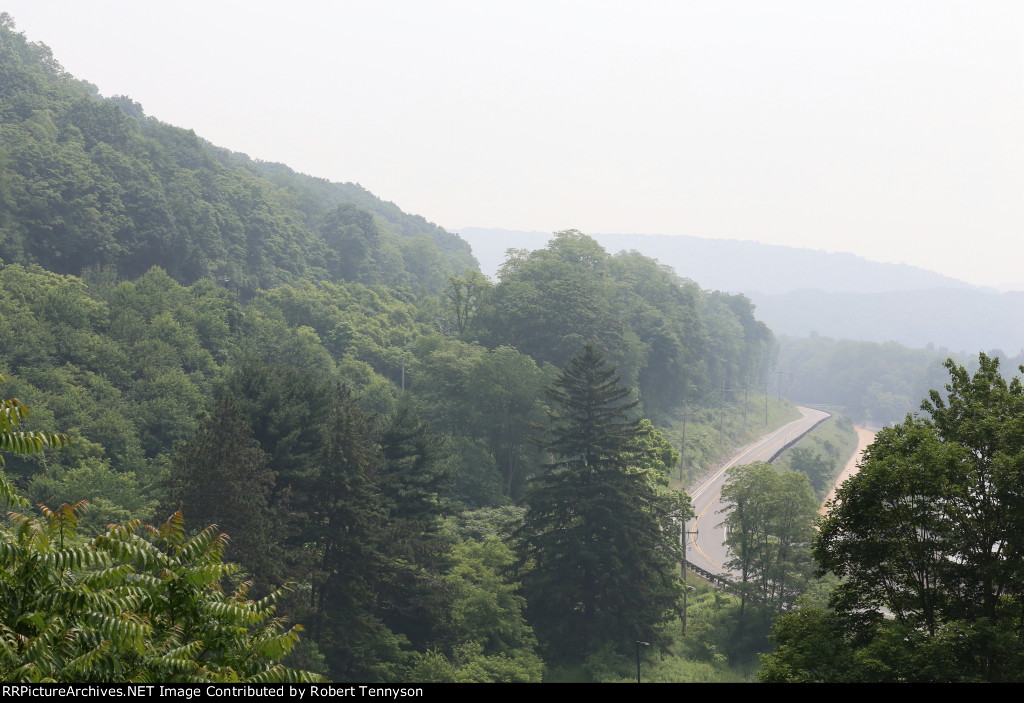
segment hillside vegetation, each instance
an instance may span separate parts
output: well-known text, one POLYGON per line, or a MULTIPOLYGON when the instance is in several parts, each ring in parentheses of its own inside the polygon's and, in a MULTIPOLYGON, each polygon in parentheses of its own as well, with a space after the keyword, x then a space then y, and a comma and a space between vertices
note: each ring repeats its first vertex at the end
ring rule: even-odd
POLYGON ((145 115, 141 106, 123 96, 102 100, 91 85, 67 75, 43 44, 29 42, 13 31, 13 21, 6 15, 0 39, 0 187, 3 217, 0 221, 0 258, 9 263, 38 264, 56 273, 77 274, 89 268, 111 267, 123 278, 135 278, 157 264, 183 285, 208 277, 248 298, 258 289, 304 280, 350 281, 371 284, 379 283, 438 293, 450 275, 475 266, 469 246, 456 236, 376 198, 355 184, 332 184, 214 147, 191 131, 168 125, 145 115))
MULTIPOLYGON (((670 650, 680 584, 671 570, 675 546, 660 537, 689 502, 667 486, 680 458, 660 430, 705 408, 711 416, 723 391, 760 383, 775 354, 774 339, 744 296, 712 292, 635 252, 613 256, 580 231, 557 232, 543 249, 513 252, 496 282, 480 275, 465 242, 351 184, 333 184, 219 149, 192 133, 149 117, 129 98, 105 99, 63 70, 44 45, 28 41, 0 14, 0 373, 6 378, 5 393, 31 408, 30 428, 67 433, 71 447, 26 455, 8 454, 4 471, 15 491, 54 514, 76 516, 66 538, 83 548, 116 525, 159 524, 183 509, 181 541, 204 533, 219 546, 216 529, 232 536, 221 581, 202 581, 202 588, 280 595, 279 613, 307 627, 301 643, 288 647, 288 668, 343 680, 536 681, 553 661, 573 666, 593 656, 628 656, 632 642, 587 642, 580 650, 558 650, 519 585, 539 562, 525 556, 526 524, 545 529, 529 499, 558 468, 563 449, 537 441, 559 410, 550 393, 582 351, 623 401, 621 421, 633 429, 608 467, 623 488, 610 497, 598 486, 593 506, 613 497, 620 520, 594 529, 647 530, 648 552, 613 555, 622 578, 603 591, 613 602, 632 573, 656 583, 660 601, 630 628, 670 650)), ((35 630, 42 620, 15 614, 2 623, 19 667, 56 632, 35 630)), ((0 669, 7 678, 28 678, 23 669, 0 669)), ((45 676, 74 677, 55 664, 45 676)), ((48 622, 72 623, 67 612, 48 622)))

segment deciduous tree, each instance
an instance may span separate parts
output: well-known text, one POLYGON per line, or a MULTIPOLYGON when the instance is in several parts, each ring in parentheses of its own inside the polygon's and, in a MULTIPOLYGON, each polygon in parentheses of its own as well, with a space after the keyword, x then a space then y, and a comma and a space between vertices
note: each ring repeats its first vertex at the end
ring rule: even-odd
POLYGON ((727 475, 728 484, 722 491, 723 500, 730 502, 724 523, 728 529, 727 541, 732 557, 727 565, 740 574, 739 583, 742 594, 741 614, 750 595, 776 612, 790 607, 805 586, 812 570, 810 549, 817 503, 805 474, 791 471, 781 473, 764 461, 732 468, 727 475))
POLYGON ((1017 377, 1008 382, 999 373, 998 360, 982 354, 975 374, 949 360, 945 363, 951 377, 944 395, 934 390, 922 405, 923 415, 908 416, 903 423, 880 431, 865 456, 860 471, 839 489, 813 550, 820 567, 843 578, 830 599, 838 626, 796 628, 799 613, 792 616, 788 627, 777 632, 782 657, 770 661, 773 680, 798 677, 805 636, 841 638, 839 645, 854 649, 862 680, 922 681, 1021 680, 1024 645, 1019 625, 1024 615, 1024 478, 1024 387, 1017 377))
MULTIPOLYGON (((56 433, 34 430, 25 430, 21 428, 22 421, 29 416, 30 412, 29 408, 16 398, 0 399, 0 451, 7 451, 22 454, 32 454, 37 453, 48 447, 63 446, 68 444, 68 437, 61 433, 56 433)), ((6 381, 0 375, 0 384, 6 381)), ((0 467, 4 462, 0 454, 0 467)))

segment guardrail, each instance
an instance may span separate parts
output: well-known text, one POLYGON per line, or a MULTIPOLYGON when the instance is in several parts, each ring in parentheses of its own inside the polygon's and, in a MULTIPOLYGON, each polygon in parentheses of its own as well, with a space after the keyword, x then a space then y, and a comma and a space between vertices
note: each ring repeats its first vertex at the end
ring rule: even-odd
MULTIPOLYGON (((736 592, 732 581, 722 574, 717 574, 699 566, 686 559, 686 570, 699 576, 719 588, 732 592, 736 592)), ((776 459, 786 450, 794 446, 804 438, 815 430, 834 414, 829 411, 824 417, 794 439, 784 444, 768 458, 768 464, 774 464, 776 459)))
POLYGON ((706 580, 717 584, 721 583, 719 575, 714 574, 688 560, 686 562, 686 568, 689 573, 694 573, 700 576, 706 580))
POLYGON ((822 418, 804 432, 792 440, 786 443, 768 458, 768 463, 773 463, 788 449, 796 445, 801 440, 809 434, 815 429, 830 418, 833 414, 829 413, 823 418, 822 418))
MULTIPOLYGON (((714 574, 692 563, 687 560, 686 564, 688 573, 694 573, 707 581, 714 587, 727 592, 731 593, 736 596, 744 595, 736 588, 737 584, 721 574, 714 574)), ((748 600, 764 603, 764 601, 757 594, 747 593, 746 596, 748 600)))
MULTIPOLYGON (((686 567, 688 572, 696 574, 718 588, 739 595, 734 583, 726 575, 713 573, 687 560, 686 567)), ((833 413, 827 413, 825 417, 820 419, 804 432, 792 440, 787 442, 769 457, 768 463, 773 463, 788 449, 794 446, 811 432, 831 417, 833 413)))

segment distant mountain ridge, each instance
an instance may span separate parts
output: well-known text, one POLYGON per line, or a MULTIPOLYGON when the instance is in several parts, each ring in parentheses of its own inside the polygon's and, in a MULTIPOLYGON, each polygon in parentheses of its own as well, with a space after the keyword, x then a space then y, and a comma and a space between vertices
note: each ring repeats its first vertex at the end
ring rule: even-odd
MULTIPOLYGON (((674 268, 680 276, 692 279, 704 288, 744 293, 757 305, 757 315, 778 335, 803 338, 809 335, 878 342, 892 341, 917 349, 930 346, 968 353, 998 350, 1014 354, 1024 348, 1024 292, 998 293, 910 265, 873 262, 849 253, 836 253, 734 240, 714 240, 688 236, 596 234, 590 235, 610 251, 634 249, 674 268)), ((483 271, 492 276, 503 260, 506 248, 536 249, 545 245, 551 234, 479 228, 463 228, 456 230, 471 245, 483 271)))
MULTIPOLYGON (((834 292, 864 293, 937 288, 980 289, 967 283, 911 265, 873 262, 853 254, 764 244, 750 241, 709 239, 692 236, 633 234, 588 234, 612 253, 622 250, 636 250, 674 268, 679 275, 696 281, 704 288, 743 293, 780 294, 803 289, 817 289, 834 292)), ((548 233, 469 227, 454 229, 471 245, 484 273, 492 276, 505 258, 504 253, 507 248, 537 249, 544 246, 552 235, 548 233)))
POLYGON ((810 291, 794 291, 777 295, 748 294, 757 309, 758 316, 776 333, 796 337, 819 335, 832 338, 880 342, 893 341, 914 348, 936 347, 971 355, 979 351, 998 352, 998 356, 1015 355, 1024 350, 1024 292, 992 293, 980 290, 937 288, 926 290, 873 293, 853 293, 810 291))

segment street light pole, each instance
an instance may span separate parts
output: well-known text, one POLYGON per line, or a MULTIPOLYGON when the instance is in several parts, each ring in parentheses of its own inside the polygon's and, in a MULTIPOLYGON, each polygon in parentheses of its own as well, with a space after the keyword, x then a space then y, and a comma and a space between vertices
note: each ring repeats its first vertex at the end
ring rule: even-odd
POLYGON ((641 683, 640 660, 640 656, 641 646, 650 646, 650 642, 640 641, 636 641, 637 660, 637 684, 641 683))

